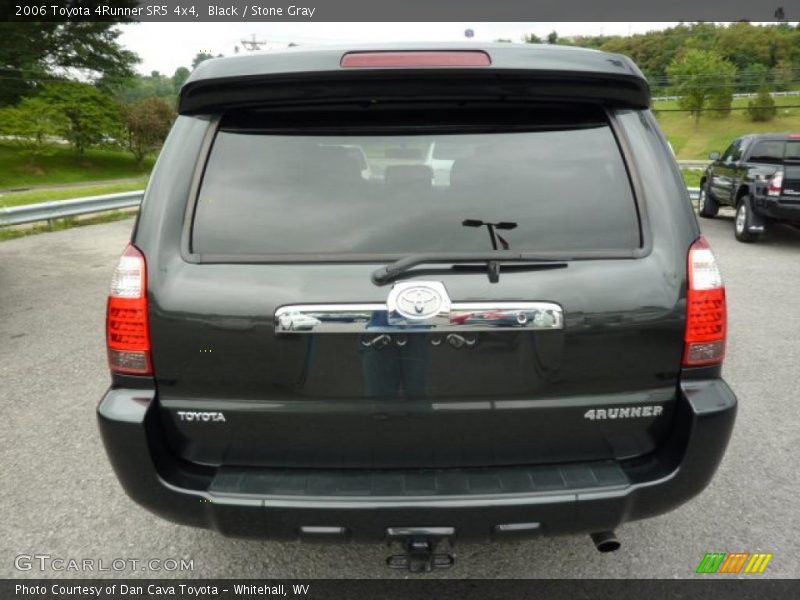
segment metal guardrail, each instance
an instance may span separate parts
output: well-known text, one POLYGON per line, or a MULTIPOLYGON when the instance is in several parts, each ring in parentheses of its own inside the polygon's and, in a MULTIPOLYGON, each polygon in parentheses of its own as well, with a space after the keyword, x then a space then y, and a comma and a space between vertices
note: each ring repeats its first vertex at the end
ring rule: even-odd
POLYGON ((695 170, 705 169, 711 162, 710 160, 678 160, 679 167, 682 169, 686 169, 695 170))
POLYGON ((141 202, 144 192, 143 190, 137 191, 40 203, 0 209, 0 227, 14 225, 19 225, 102 212, 138 207, 141 202))
MULTIPOLYGON (((19 225, 109 211, 137 207, 141 202, 144 191, 135 191, 108 195, 57 201, 0 209, 0 227, 14 225, 19 225)), ((699 188, 688 188, 691 199, 697 200, 699 196, 699 188)))

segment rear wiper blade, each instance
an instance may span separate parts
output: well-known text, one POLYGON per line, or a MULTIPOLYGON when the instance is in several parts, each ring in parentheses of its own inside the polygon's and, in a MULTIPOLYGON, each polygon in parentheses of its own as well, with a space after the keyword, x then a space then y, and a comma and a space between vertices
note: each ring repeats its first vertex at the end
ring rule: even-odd
POLYGON ((371 276, 373 283, 380 285, 387 283, 401 274, 420 264, 447 263, 453 264, 482 262, 486 263, 490 281, 497 282, 499 275, 499 264, 507 262, 541 263, 550 267, 566 266, 570 258, 565 256, 552 256, 537 254, 505 252, 484 252, 475 254, 453 253, 422 253, 407 256, 385 266, 376 269, 371 276))

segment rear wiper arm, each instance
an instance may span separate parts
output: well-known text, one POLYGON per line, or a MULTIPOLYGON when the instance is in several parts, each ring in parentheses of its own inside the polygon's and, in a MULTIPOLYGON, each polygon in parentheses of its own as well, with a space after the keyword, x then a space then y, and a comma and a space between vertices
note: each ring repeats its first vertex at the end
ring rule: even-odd
POLYGON ((499 275, 499 264, 506 262, 542 263, 551 266, 566 266, 569 257, 540 255, 527 253, 499 252, 486 252, 473 254, 453 253, 425 253, 410 255, 375 270, 371 276, 373 283, 380 285, 387 283, 401 274, 420 264, 441 263, 464 263, 485 262, 490 281, 497 282, 499 275))

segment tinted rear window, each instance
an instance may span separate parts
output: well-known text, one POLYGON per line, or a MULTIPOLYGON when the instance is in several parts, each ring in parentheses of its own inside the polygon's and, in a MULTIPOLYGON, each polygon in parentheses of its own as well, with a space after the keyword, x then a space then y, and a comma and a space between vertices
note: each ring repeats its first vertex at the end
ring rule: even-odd
POLYGON ((754 162, 779 163, 783 160, 784 148, 784 142, 780 141, 762 141, 755 144, 751 153, 750 160, 754 162))
POLYGON ((800 162, 800 140, 798 141, 788 141, 786 144, 785 156, 785 160, 792 162, 800 162))
POLYGON ((223 122, 211 149, 197 200, 191 245, 194 252, 209 255, 349 254, 359 255, 489 251, 494 247, 488 224, 499 224, 495 245, 517 251, 570 251, 627 250, 640 246, 639 220, 629 180, 615 137, 602 112, 563 118, 568 111, 527 110, 526 123, 503 123, 481 127, 437 123, 428 117, 372 123, 366 132, 357 118, 338 118, 329 128, 318 125, 325 119, 306 118, 282 127, 248 127, 242 116, 223 122))

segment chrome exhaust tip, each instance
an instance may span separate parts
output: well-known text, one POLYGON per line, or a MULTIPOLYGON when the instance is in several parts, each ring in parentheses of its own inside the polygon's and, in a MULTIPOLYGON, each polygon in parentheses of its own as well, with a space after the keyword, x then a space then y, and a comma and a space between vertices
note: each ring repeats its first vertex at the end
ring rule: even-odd
POLYGON ((612 552, 618 550, 621 546, 621 544, 613 531, 604 531, 602 532, 592 533, 591 538, 597 550, 602 553, 612 552))

